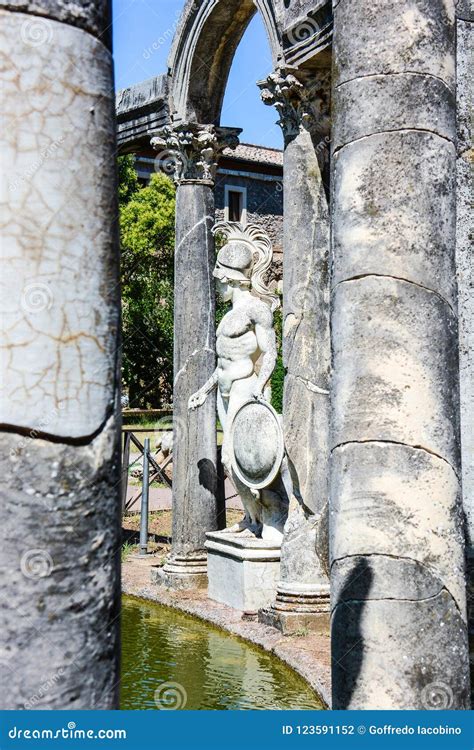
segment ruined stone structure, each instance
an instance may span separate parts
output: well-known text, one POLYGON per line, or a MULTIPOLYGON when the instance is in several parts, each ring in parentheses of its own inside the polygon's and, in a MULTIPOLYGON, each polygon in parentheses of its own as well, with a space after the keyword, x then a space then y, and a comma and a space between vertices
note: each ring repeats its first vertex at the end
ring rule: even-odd
POLYGON ((461 452, 463 500, 467 531, 468 585, 468 613, 470 632, 474 636, 474 427, 474 279, 474 264, 472 258, 472 200, 470 187, 472 183, 472 114, 474 103, 474 85, 472 67, 472 29, 474 18, 473 6, 466 0, 459 0, 456 7, 456 112, 457 132, 456 149, 457 153, 456 224, 456 256, 458 297, 461 417, 461 452))
POLYGON ((334 51, 332 169, 332 316, 333 364, 331 446, 331 573, 333 604, 333 686, 335 707, 421 708, 429 706, 439 692, 446 694, 446 707, 459 708, 468 706, 466 622, 459 418, 458 309, 455 262, 456 219, 455 8, 452 2, 397 2, 397 12, 404 23, 392 24, 392 3, 342 2, 334 9, 334 51))
POLYGON ((120 562, 119 300, 114 101, 109 9, 107 0, 93 3, 64 0, 1 1, 0 5, 3 117, 1 156, 2 190, 2 342, 1 449, 2 541, 0 547, 2 584, 0 705, 4 708, 109 709, 118 705, 119 660, 120 562))
POLYGON ((240 143, 235 150, 224 152, 218 165, 215 188, 216 220, 229 221, 238 221, 258 224, 270 237, 273 248, 272 278, 281 281, 282 277, 283 225, 283 151, 249 144, 240 143), (240 202, 234 192, 241 190, 240 202))
MULTIPOLYGON (((175 140, 185 133, 215 133, 232 56, 252 15, 260 11, 267 30, 275 68, 260 85, 263 101, 276 109, 284 136, 283 352, 286 371, 283 425, 294 488, 281 551, 281 576, 274 605, 261 616, 289 633, 293 625, 311 624, 328 609, 331 589, 334 708, 421 708, 443 695, 445 707, 466 707, 468 694, 463 514, 471 519, 469 433, 473 407, 468 385, 472 323, 467 302, 469 291, 465 200, 468 139, 465 59, 469 22, 466 3, 458 4, 456 21, 454 0, 435 0, 306 2, 202 0, 185 6, 170 57, 170 76, 160 79, 162 119, 167 122, 167 140, 157 142, 179 161, 175 140), (461 322, 462 442, 459 417, 458 310, 461 322), (456 55, 458 79, 458 127, 456 132, 456 55), (464 479, 464 514, 461 499, 461 474, 464 479), (454 181, 458 153, 458 189, 454 181)), ((189 570, 187 585, 192 585, 192 566, 201 549, 195 524, 193 540, 185 529, 189 506, 202 534, 212 529, 207 502, 191 472, 204 455, 194 456, 192 424, 184 423, 179 401, 190 395, 205 350, 196 345, 197 338, 177 321, 177 344, 188 353, 177 371, 177 435, 187 446, 182 482, 175 487, 174 512, 183 528, 174 548, 187 550, 181 561, 189 570)), ((198 198, 211 173, 186 175, 179 169, 178 182, 193 210, 194 230, 177 215, 177 234, 192 240, 186 260, 211 257, 204 229, 211 206, 198 198)), ((148 103, 119 125, 119 136, 129 148, 153 110, 148 103)), ((209 466, 214 467, 212 414, 201 423, 209 466)), ((201 306, 209 293, 204 277, 192 284, 201 306)))
MULTIPOLYGON (((271 277, 276 283, 282 280, 283 207, 283 154, 281 150, 249 144, 240 143, 235 149, 224 149, 218 164, 214 189, 215 197, 216 221, 237 221, 246 223, 257 223, 267 232, 273 244, 273 259, 271 277)), ((151 175, 157 171, 166 171, 169 164, 166 159, 162 162, 156 158, 156 152, 150 148, 140 148, 135 154, 135 167, 140 184, 147 185, 151 175)), ((123 116, 121 103, 124 99, 124 92, 119 92, 117 96, 119 121, 123 116)))
MULTIPOLYGON (((215 174, 224 149, 237 147, 239 128, 220 128, 220 111, 233 55, 252 16, 260 11, 268 34, 274 68, 260 85, 264 101, 276 109, 284 134, 284 354, 286 369, 283 426, 294 486, 281 552, 281 574, 276 599, 265 616, 283 630, 332 615, 333 708, 467 708, 469 686, 464 555, 466 526, 471 544, 473 518, 471 265, 468 255, 469 84, 467 78, 468 36, 472 21, 468 0, 189 0, 183 10, 166 75, 122 94, 117 140, 123 153, 151 144, 170 162, 177 185, 175 376, 175 447, 172 554, 163 573, 168 586, 187 587, 206 585, 205 533, 218 529, 215 401, 211 395, 198 410, 188 411, 188 400, 215 369, 214 243, 215 174)), ((117 568, 113 551, 117 543, 115 421, 117 319, 111 60, 101 30, 108 28, 107 3, 17 0, 0 3, 11 69, 22 71, 24 46, 30 46, 28 64, 52 92, 47 105, 36 94, 34 77, 16 76, 7 93, 12 120, 3 136, 20 135, 0 152, 11 175, 28 175, 28 202, 21 182, 7 193, 10 216, 12 272, 7 281, 12 301, 6 312, 12 375, 2 407, 7 432, 3 474, 7 510, 1 570, 14 558, 19 564, 10 581, 2 632, 11 638, 14 665, 3 705, 17 708, 36 691, 34 664, 46 661, 65 679, 60 689, 72 708, 112 707, 115 701, 117 568), (40 19, 45 40, 39 45, 30 25, 40 19), (30 175, 28 151, 45 154, 30 175), (38 308, 37 284, 48 301, 38 308), (64 536, 78 531, 66 550, 64 536), (50 502, 50 523, 41 522, 50 502), (40 633, 48 622, 48 643, 40 633)), ((47 705, 59 705, 53 691, 47 705)))

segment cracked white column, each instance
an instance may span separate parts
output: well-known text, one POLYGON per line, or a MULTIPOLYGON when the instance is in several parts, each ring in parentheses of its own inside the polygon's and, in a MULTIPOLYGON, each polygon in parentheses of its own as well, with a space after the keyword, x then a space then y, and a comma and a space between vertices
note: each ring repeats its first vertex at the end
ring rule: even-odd
POLYGON ((0 697, 1 708, 110 709, 118 706, 120 573, 120 442, 118 346, 119 307, 114 98, 108 3, 60 0, 0 2, 0 44, 2 56, 0 172, 2 255, 0 442, 0 488, 2 505, 0 655, 2 674, 0 697))
POLYGON ((455 172, 456 168, 454 0, 393 0, 340 0, 334 10, 334 137, 332 337, 334 371, 332 389, 330 524, 333 684, 333 709, 380 709, 467 708, 469 691, 464 564, 464 536, 460 489, 457 297, 455 266, 455 172))
POLYGON ((214 372, 216 364, 215 341, 215 285, 212 273, 215 263, 214 239, 211 230, 215 222, 214 179, 219 154, 227 146, 236 147, 240 130, 207 125, 187 124, 165 129, 152 139, 152 145, 159 152, 157 158, 173 171, 177 186, 176 219, 174 335, 173 453, 172 550, 158 580, 171 588, 199 588, 207 585, 207 555, 205 547, 206 532, 218 530, 218 492, 215 394, 211 394, 200 408, 192 411, 188 410, 188 400, 214 372))
POLYGON ((474 103, 472 64, 473 28, 474 14, 470 0, 461 0, 456 7, 457 57, 457 217, 456 243, 459 316, 461 423, 463 505, 466 518, 468 575, 468 613, 470 632, 474 635, 474 267, 472 255, 471 221, 472 205, 472 114, 474 103))
POLYGON ((285 140, 284 163, 283 339, 283 361, 286 369, 283 410, 285 442, 294 489, 281 550, 281 577, 271 614, 273 622, 286 633, 306 627, 315 628, 325 627, 320 615, 329 611, 328 528, 328 454, 330 347, 329 320, 329 211, 323 176, 328 166, 329 144, 330 71, 322 69, 310 74, 288 68, 277 71, 259 84, 264 102, 277 108, 285 140))

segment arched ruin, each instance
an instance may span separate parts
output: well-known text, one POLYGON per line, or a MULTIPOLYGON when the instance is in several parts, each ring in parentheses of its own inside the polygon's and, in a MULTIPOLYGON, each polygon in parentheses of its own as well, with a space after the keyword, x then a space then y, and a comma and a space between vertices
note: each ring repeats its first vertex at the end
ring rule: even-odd
MULTIPOLYGON (((196 412, 187 411, 188 398, 215 368, 215 305, 211 271, 215 256, 211 229, 214 219, 213 175, 224 145, 236 144, 239 128, 221 128, 220 110, 233 55, 254 12, 261 12, 271 45, 274 69, 260 85, 265 102, 276 107, 285 138, 284 171, 284 355, 286 376, 283 426, 296 488, 281 550, 281 576, 274 604, 262 617, 282 629, 332 615, 333 708, 426 708, 432 691, 440 685, 451 709, 467 708, 469 692, 464 521, 467 517, 468 560, 472 560, 472 346, 467 179, 469 160, 467 40, 472 18, 468 0, 333 0, 188 0, 178 28, 167 73, 118 95, 118 145, 123 154, 152 139, 159 153, 180 154, 177 164, 173 549, 165 569, 165 584, 176 587, 206 585, 205 534, 218 526, 216 419, 212 398, 196 412)), ((4 403, 6 538, 1 548, 3 572, 22 550, 50 549, 53 577, 31 581, 18 564, 8 586, 9 603, 4 628, 16 668, 3 696, 4 707, 18 708, 33 692, 38 673, 32 665, 46 653, 35 635, 47 622, 55 648, 46 656, 61 673, 71 709, 116 707, 119 574, 114 549, 119 535, 117 330, 118 312, 113 160, 114 150, 108 2, 0 2, 7 54, 16 70, 20 48, 29 47, 42 86, 52 69, 80 71, 80 81, 55 81, 63 95, 75 91, 71 106, 53 108, 39 137, 49 151, 45 198, 19 204, 22 190, 10 191, 7 202, 13 218, 22 216, 24 244, 11 237, 12 257, 46 263, 40 287, 49 299, 78 299, 85 315, 59 331, 49 328, 48 302, 31 338, 7 344, 22 347, 4 403), (51 368, 51 349, 40 342, 52 343, 57 356, 56 403, 81 403, 80 421, 51 409, 38 439, 31 442, 32 414, 15 406, 14 395, 22 377, 32 410, 44 399, 44 383, 25 369, 34 361, 38 374, 51 368), (66 229, 53 230, 43 214, 64 202, 64 175, 78 180, 63 213, 66 229), (81 617, 70 618, 69 580, 81 583, 81 617), (72 252, 69 265, 63 261, 73 231, 76 247, 95 247, 95 256, 72 252), (64 552, 63 529, 78 527, 82 540, 64 552), (30 42, 28 25, 41 20, 44 46, 30 42), (71 641, 80 652, 79 663, 64 665, 71 641), (54 523, 41 525, 42 501, 52 508, 54 523), (49 620, 44 598, 54 596, 56 616, 49 620), (95 159, 106 171, 89 173, 95 159), (42 232, 41 244, 30 239, 42 232)), ((35 134, 36 79, 29 77, 20 93, 13 86, 5 93, 14 113, 30 97, 33 105, 5 133, 35 134)), ((24 306, 26 276, 13 289, 12 325, 36 312, 24 306)), ((8 180, 16 183, 23 145, 4 151, 8 180)), ((52 696, 49 708, 60 707, 59 698, 52 696)))

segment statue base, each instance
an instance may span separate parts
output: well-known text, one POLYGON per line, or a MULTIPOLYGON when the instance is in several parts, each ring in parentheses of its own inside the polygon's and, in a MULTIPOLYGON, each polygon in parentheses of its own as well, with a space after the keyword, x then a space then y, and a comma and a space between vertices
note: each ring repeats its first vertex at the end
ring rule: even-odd
POLYGON ((286 635, 290 635, 304 631, 324 633, 329 633, 330 627, 330 591, 328 585, 288 583, 279 581, 276 598, 271 607, 260 609, 259 614, 259 622, 276 628, 286 635))
POLYGON ((207 588, 207 557, 204 553, 199 555, 188 556, 182 555, 170 556, 162 568, 151 568, 151 581, 156 584, 168 588, 176 590, 203 589, 207 588))
POLYGON ((234 534, 212 532, 207 534, 208 566, 208 598, 244 612, 255 612, 264 607, 269 607, 275 598, 280 574, 280 543, 234 534))

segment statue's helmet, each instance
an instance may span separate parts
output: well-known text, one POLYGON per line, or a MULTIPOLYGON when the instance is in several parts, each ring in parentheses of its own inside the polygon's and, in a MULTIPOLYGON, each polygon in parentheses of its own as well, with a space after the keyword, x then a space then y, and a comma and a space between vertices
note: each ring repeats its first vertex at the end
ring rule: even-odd
POLYGON ((231 240, 222 247, 218 254, 213 276, 220 280, 229 279, 249 283, 254 263, 253 249, 251 244, 240 240, 231 240))

